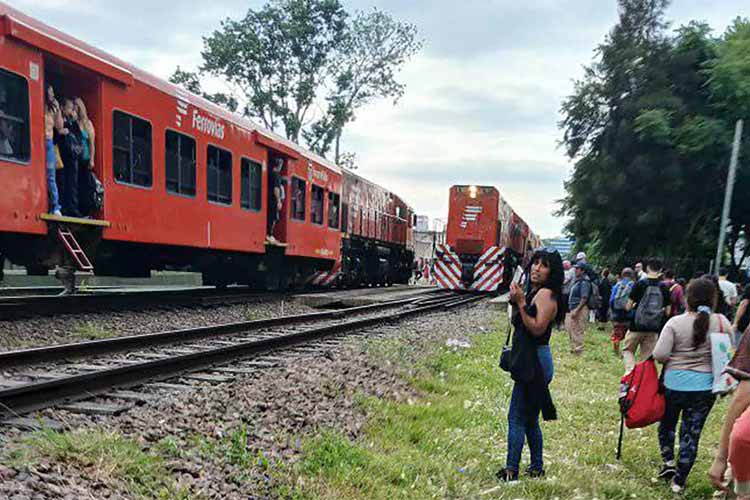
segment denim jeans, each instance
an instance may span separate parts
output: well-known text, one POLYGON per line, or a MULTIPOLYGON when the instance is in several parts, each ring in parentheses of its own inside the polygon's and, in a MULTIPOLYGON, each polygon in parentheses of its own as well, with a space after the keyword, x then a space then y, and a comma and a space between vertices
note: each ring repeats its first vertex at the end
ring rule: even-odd
POLYGON ((59 197, 56 179, 56 168, 57 160, 54 148, 53 140, 47 138, 46 145, 46 172, 49 203, 49 212, 52 213, 61 209, 59 202, 59 197))
MULTIPOLYGON (((520 464, 524 443, 528 440, 531 458, 530 469, 540 472, 543 468, 543 438, 541 428, 539 424, 539 412, 531 416, 526 416, 524 386, 515 382, 513 389, 508 416, 508 450, 506 464, 506 469, 518 471, 520 464)), ((537 355, 544 374, 545 379, 548 385, 553 378, 554 370, 551 352, 549 345, 544 345, 537 348, 537 355)))

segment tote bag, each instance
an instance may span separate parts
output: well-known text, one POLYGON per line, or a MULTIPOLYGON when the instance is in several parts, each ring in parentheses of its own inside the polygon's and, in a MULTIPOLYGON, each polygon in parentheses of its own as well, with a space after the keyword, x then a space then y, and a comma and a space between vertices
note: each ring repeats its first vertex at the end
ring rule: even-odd
POLYGON ((713 379, 714 379, 712 390, 713 394, 725 394, 735 389, 738 384, 737 380, 725 371, 734 354, 733 343, 730 334, 724 332, 722 317, 719 317, 720 332, 711 332, 710 337, 713 379))

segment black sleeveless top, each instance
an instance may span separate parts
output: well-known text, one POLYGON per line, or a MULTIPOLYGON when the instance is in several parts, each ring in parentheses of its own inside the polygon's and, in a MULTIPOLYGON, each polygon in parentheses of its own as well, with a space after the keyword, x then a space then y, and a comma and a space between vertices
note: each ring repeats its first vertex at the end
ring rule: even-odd
MULTIPOLYGON (((554 318, 549 324, 543 335, 536 337, 527 331, 519 313, 514 309, 513 319, 512 322, 515 328, 515 333, 520 333, 521 329, 530 337, 534 340, 537 345, 549 345, 551 337, 554 320, 554 318)), ((537 306, 532 302, 538 290, 536 291, 531 291, 526 294, 526 304, 525 309, 528 315, 535 318, 537 314, 537 306)))

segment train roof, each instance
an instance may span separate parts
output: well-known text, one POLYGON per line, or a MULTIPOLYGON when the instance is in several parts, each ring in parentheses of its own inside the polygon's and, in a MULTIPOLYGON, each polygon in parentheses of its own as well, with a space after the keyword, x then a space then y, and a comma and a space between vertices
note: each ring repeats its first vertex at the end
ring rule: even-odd
POLYGON ((359 181, 378 188, 387 192, 393 197, 397 198, 406 205, 409 210, 414 211, 413 207, 403 199, 403 198, 387 188, 384 187, 357 174, 350 170, 346 169, 342 169, 346 177, 350 177, 355 178, 359 181))
POLYGON ((20 38, 31 45, 38 46, 42 45, 59 47, 62 53, 56 53, 41 47, 42 51, 47 51, 126 85, 131 85, 134 79, 187 102, 250 132, 256 132, 340 174, 343 169, 334 163, 312 152, 274 132, 263 127, 251 120, 233 113, 203 98, 167 81, 138 68, 118 58, 31 17, 0 1, 0 34, 20 38))

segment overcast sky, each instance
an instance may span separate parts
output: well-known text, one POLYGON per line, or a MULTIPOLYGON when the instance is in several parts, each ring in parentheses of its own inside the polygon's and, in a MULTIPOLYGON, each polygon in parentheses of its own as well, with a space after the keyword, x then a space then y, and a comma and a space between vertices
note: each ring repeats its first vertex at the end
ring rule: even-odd
MULTIPOLYGON (((461 0, 342 0, 350 10, 378 7, 417 25, 426 43, 422 52, 406 66, 400 78, 407 84, 406 94, 396 107, 387 102, 377 102, 360 111, 357 120, 344 131, 343 150, 356 152, 361 174, 402 195, 420 213, 434 218, 447 216, 448 187, 454 184, 493 184, 537 233, 545 237, 559 235, 565 221, 551 215, 563 193, 563 185, 571 166, 557 145, 560 102, 572 90, 572 79, 581 76, 581 66, 590 62, 593 50, 617 20, 616 0, 461 0)), ((130 0, 122 3, 105 0, 13 0, 12 4, 26 13, 166 79, 177 65, 193 70, 200 62, 201 36, 210 33, 226 17, 238 18, 264 2, 231 0, 189 1, 130 0)), ((693 19, 707 20, 719 33, 738 15, 750 16, 747 0, 675 0, 667 15, 676 27, 693 19)))

